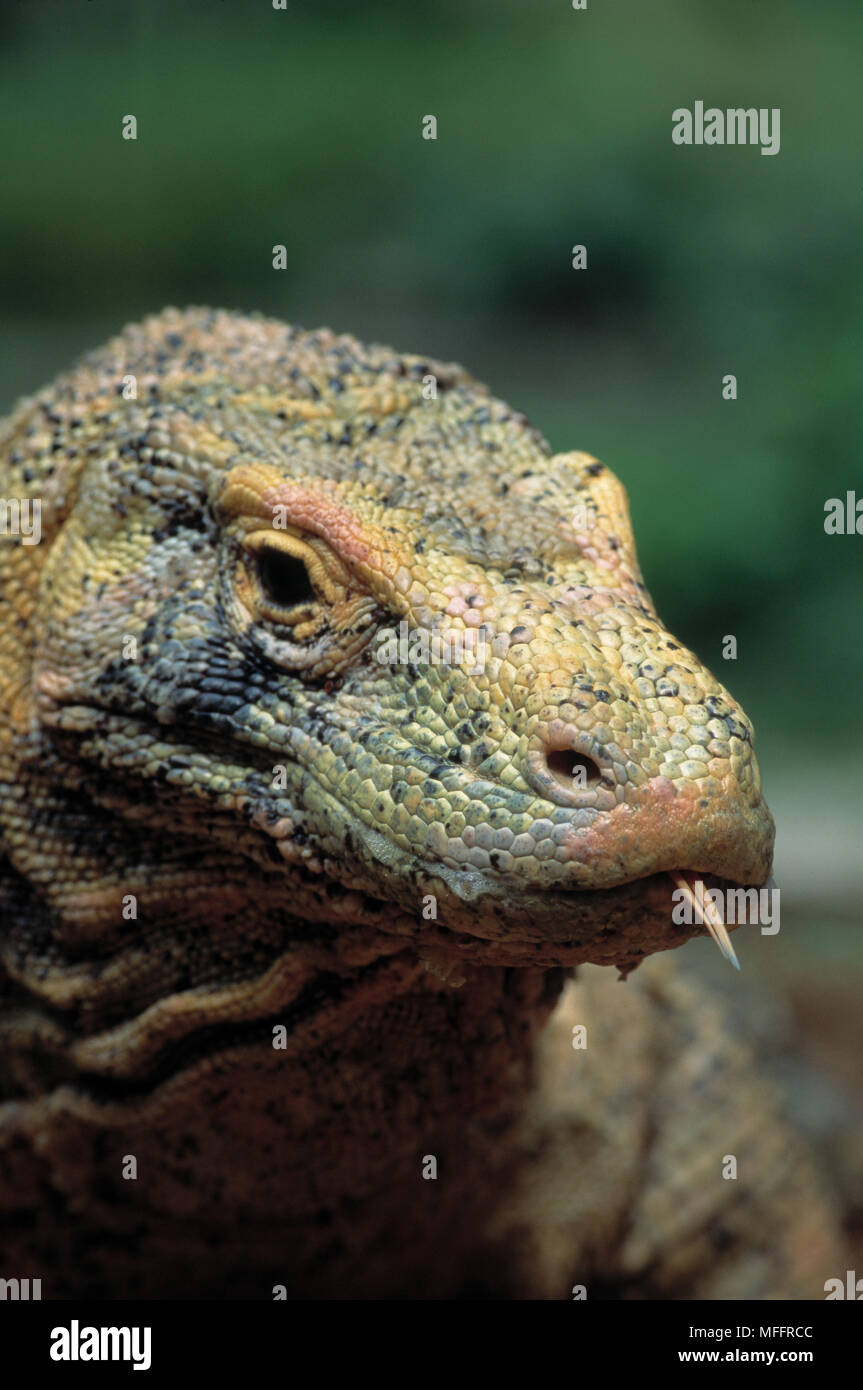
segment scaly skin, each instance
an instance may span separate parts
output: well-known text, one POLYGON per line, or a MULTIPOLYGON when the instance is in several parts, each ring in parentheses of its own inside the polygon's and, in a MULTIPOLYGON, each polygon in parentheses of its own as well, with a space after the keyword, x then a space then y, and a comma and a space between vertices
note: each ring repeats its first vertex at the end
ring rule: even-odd
MULTIPOLYGON (((267 1296, 274 1281, 295 1294, 456 1296, 474 1290, 565 1298, 576 1275, 658 1290, 714 1288, 703 1266, 680 1265, 680 1235, 627 1266, 626 1212, 641 1199, 633 1167, 594 1207, 596 1238, 581 1213, 557 1262, 518 1226, 520 1208, 547 1185, 536 1140, 556 1108, 582 1133, 585 1087, 539 1113, 549 1042, 537 1043, 570 967, 590 962, 630 970, 649 954, 682 944, 697 929, 672 924, 670 870, 695 872, 712 885, 764 883, 774 841, 745 714, 712 675, 660 625, 637 569, 624 492, 606 468, 585 454, 553 455, 537 432, 458 368, 227 312, 170 310, 127 331, 14 413, 0 436, 1 494, 42 498, 42 543, 2 545, 0 808, 5 1107, 1 1112, 13 1219, 0 1270, 43 1277, 46 1295, 267 1296), (480 634, 486 650, 441 663, 380 645, 403 622, 408 633, 480 634), (421 1180, 422 1155, 440 1156, 439 1181, 421 1180), (138 1182, 121 1178, 124 1154, 138 1158, 138 1182)), ((827 1262, 833 1221, 802 1156, 767 1109, 769 1144, 789 1155, 778 1177, 749 1173, 758 1219, 723 1245, 724 1296, 817 1292, 802 1256, 815 1210, 827 1262), (787 1216, 791 1196, 810 1206, 804 1229, 787 1216), (780 1253, 746 1264, 746 1241, 780 1253)), ((644 1028, 658 1038, 677 1009, 674 978, 628 987, 644 1028)), ((644 1107, 664 1083, 649 1071, 629 1107, 645 1153, 677 1125, 644 1107)), ((610 1044, 603 1054, 610 1089, 625 1063, 610 1044)), ((711 1176, 716 1211, 730 1204, 717 1161, 711 1176)), ((711 1202, 695 1202, 693 1248, 711 1202)))

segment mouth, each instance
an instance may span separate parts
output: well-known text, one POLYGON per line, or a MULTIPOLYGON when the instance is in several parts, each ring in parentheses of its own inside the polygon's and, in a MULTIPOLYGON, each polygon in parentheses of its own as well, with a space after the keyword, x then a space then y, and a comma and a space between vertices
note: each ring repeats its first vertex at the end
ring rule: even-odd
MULTIPOLYGON (((493 890, 500 885, 460 885, 458 894, 451 875, 444 883, 431 872, 421 890, 434 896, 436 916, 430 920, 410 921, 407 914, 380 923, 383 931, 408 938, 434 974, 461 975, 470 967, 498 966, 537 968, 574 967, 585 963, 614 966, 625 976, 650 954, 676 949, 698 935, 710 936, 730 963, 740 969, 728 932, 748 920, 733 912, 728 918, 716 904, 736 901, 728 895, 756 893, 759 889, 713 875, 688 871, 660 872, 604 890, 567 889, 522 891, 517 899, 493 890)), ((763 887, 775 887, 772 878, 763 887)))

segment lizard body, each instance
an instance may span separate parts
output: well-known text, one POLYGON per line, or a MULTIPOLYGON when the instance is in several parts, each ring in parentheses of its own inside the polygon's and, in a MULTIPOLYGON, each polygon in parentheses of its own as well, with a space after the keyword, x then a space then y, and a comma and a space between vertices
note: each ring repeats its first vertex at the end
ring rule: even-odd
POLYGON ((623 988, 589 966, 616 964, 624 973, 698 930, 672 921, 670 871, 700 875, 709 886, 765 882, 774 841, 745 714, 712 675, 662 627, 640 578, 622 486, 588 454, 553 455, 537 431, 458 367, 227 312, 169 310, 124 333, 14 412, 0 434, 2 493, 41 499, 42 544, 4 542, 0 556, 0 1025, 3 1041, 1 1272, 44 1278, 45 1296, 268 1297, 275 1283, 293 1296, 568 1297, 571 1283, 657 1296, 817 1296, 838 1249, 831 1206, 740 1042, 723 1034, 721 1014, 665 960, 650 962, 623 988), (451 642, 443 661, 409 645, 423 635, 451 642), (588 1020, 593 1037, 583 1061, 571 1046, 572 1028, 588 1020), (738 1144, 744 1174, 724 1183, 720 1163, 738 1144))

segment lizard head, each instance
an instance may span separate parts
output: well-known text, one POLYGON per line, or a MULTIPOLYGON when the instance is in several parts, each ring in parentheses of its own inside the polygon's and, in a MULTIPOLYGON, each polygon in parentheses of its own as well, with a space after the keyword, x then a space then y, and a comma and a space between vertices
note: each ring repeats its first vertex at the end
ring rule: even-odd
POLYGON ((761 885, 770 873, 774 826, 762 796, 750 722, 730 693, 662 626, 640 576, 624 490, 605 466, 583 453, 554 454, 528 422, 455 367, 257 318, 198 310, 170 311, 127 332, 59 383, 27 435, 52 439, 60 465, 45 499, 49 532, 29 660, 30 719, 71 796, 128 826, 175 867, 196 855, 223 865, 233 914, 289 915, 299 933, 322 923, 401 950, 411 939, 430 956, 503 964, 637 963, 645 954, 682 943, 700 927, 672 922, 672 873, 703 878, 708 885, 761 885))

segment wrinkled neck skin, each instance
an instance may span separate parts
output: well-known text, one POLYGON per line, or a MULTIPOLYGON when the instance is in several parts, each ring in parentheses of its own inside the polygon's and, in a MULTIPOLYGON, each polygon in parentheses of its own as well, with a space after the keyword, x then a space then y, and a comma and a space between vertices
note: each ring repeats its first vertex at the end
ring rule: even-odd
POLYGON ((294 1093, 288 1121, 293 1134, 298 1113, 310 1119, 297 1150, 300 1167, 314 1166, 319 1178, 331 1168, 335 1155, 350 1155, 350 1173, 335 1174, 329 1196, 370 1193, 384 1183, 416 1179, 423 1155, 442 1156, 436 1147, 467 1146, 470 1129, 503 1131, 522 1110, 533 1081, 535 1043, 558 999, 567 971, 495 967, 468 968, 462 985, 455 989, 427 969, 397 958, 372 971, 365 1004, 343 1030, 331 1035, 321 1047, 298 1052, 288 1085, 294 1093))
MULTIPOLYGON (((45 744, 31 767, 19 765, 20 784, 37 820, 37 832, 0 879, 9 974, 22 1009, 3 1019, 10 1097, 49 1105, 64 1143, 105 1128, 136 1154, 171 1152, 195 1132, 201 1173, 220 1174, 221 1201, 252 1221, 301 1217, 345 1196, 369 1194, 408 1169, 413 1183, 421 1156, 473 1123, 500 1120, 517 1111, 531 1082, 533 1046, 559 995, 567 970, 459 960, 439 948, 443 932, 395 907, 327 880, 265 868, 219 844, 205 847, 155 828, 158 806, 123 807, 123 818, 87 800, 86 780, 74 787, 68 762, 61 788, 45 744), (286 902, 304 906, 303 918, 286 910, 286 902), (279 1156, 272 1170, 263 1162, 266 1154, 279 1156)), ((183 1208, 205 1218, 214 1184, 196 1179, 196 1196, 184 1193, 183 1208)), ((178 1202, 168 1176, 149 1190, 154 1205, 168 1211, 178 1202)))
MULTIPOLYGON (((460 1278, 517 1167, 519 1122, 534 1079, 534 1045, 558 998, 566 970, 468 965, 458 987, 440 977, 448 972, 441 959, 421 958, 412 943, 362 925, 305 923, 263 910, 267 891, 259 885, 254 916, 246 893, 238 892, 227 860, 200 916, 183 921, 171 905, 184 898, 181 855, 176 853, 174 882, 182 891, 163 901, 159 928, 139 951, 135 969, 153 999, 134 1013, 122 983, 131 948, 121 946, 110 963, 80 947, 86 924, 53 924, 67 954, 57 950, 44 988, 66 994, 94 968, 88 992, 95 1012, 77 1016, 88 1036, 75 1037, 68 1012, 64 1039, 47 1037, 47 1011, 31 993, 32 1026, 20 1025, 10 1038, 17 1126, 28 1131, 62 1185, 74 1174, 75 1202, 96 1260, 104 1244, 110 1285, 94 1285, 93 1296, 186 1297, 190 1286, 202 1297, 271 1297, 270 1289, 284 1284, 289 1297, 364 1296, 457 1296, 460 1278), (273 947, 271 964, 247 979, 203 993, 197 1021, 189 991, 161 996, 160 983, 180 941, 198 937, 199 969, 235 931, 239 912, 249 933, 273 947), (143 1182, 124 1183, 119 1157, 132 1154, 143 1182), (128 1285, 116 1252, 125 1240, 132 1253, 128 1285), (41 1059, 34 1061, 34 1029, 46 1036, 41 1059), (212 1262, 212 1249, 228 1244, 230 1262, 212 1262), (295 934, 292 950, 276 949, 285 930, 295 934), (430 1263, 430 1249, 448 1254, 430 1263)), ((13 921, 20 932, 35 904, 22 893, 13 921)), ((91 903, 115 893, 104 884, 91 903)))

